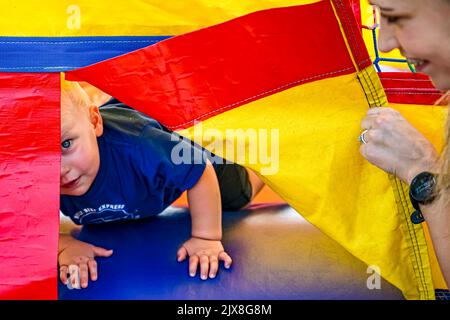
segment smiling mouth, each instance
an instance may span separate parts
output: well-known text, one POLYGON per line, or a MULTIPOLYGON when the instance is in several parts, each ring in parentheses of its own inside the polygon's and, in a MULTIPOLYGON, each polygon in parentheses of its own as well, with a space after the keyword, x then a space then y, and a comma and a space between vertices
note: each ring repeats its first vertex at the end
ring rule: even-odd
POLYGON ((76 187, 77 186, 80 179, 80 177, 78 177, 78 178, 71 181, 67 183, 62 185, 61 187, 65 188, 66 189, 72 189, 76 187))
POLYGON ((420 59, 416 59, 408 58, 407 60, 409 64, 414 65, 414 66, 418 72, 424 69, 424 67, 428 65, 429 63, 429 61, 420 59))

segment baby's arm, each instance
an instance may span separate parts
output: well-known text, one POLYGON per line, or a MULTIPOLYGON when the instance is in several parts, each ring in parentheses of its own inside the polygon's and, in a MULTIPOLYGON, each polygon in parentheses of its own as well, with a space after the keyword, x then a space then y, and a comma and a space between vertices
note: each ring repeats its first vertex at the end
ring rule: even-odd
POLYGON ((214 278, 217 273, 219 264, 219 260, 223 260, 226 268, 230 267, 232 260, 224 250, 222 243, 221 202, 220 191, 215 171, 211 163, 208 160, 206 167, 201 177, 194 187, 188 190, 187 193, 190 208, 192 223, 192 237, 182 245, 178 252, 178 261, 183 261, 189 254, 189 272, 191 276, 195 276, 198 264, 200 263, 200 275, 203 280, 208 279, 208 270, 210 278, 214 278))
POLYGON ((59 238, 58 255, 58 260, 60 271, 60 279, 65 285, 67 282, 67 275, 70 265, 75 265, 79 267, 79 271, 81 287, 85 289, 88 285, 88 273, 90 273, 91 279, 93 281, 97 280, 97 264, 94 257, 108 257, 112 255, 112 250, 107 250, 103 248, 97 247, 88 243, 80 241, 67 234, 60 234, 59 238))

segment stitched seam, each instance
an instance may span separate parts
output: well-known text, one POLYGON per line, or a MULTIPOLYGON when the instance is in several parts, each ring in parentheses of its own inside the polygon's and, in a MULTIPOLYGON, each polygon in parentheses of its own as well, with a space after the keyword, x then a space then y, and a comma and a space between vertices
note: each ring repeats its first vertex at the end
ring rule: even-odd
MULTIPOLYGON (((414 243, 412 243, 413 247, 413 253, 415 257, 416 261, 416 262, 409 260, 412 265, 414 271, 414 265, 417 263, 419 267, 419 283, 424 289, 426 297, 428 298, 428 292, 426 288, 425 276, 424 276, 421 263, 419 264, 416 251, 414 247, 414 243)), ((394 178, 394 182, 397 187, 398 188, 393 188, 393 192, 397 194, 400 200, 400 204, 397 204, 397 207, 400 206, 403 213, 407 220, 409 218, 402 203, 401 198, 402 195, 399 190, 397 178, 394 178)), ((414 241, 414 239, 417 244, 417 238, 413 239, 408 221, 406 221, 407 229, 408 232, 412 241, 414 241)), ((366 75, 369 76, 366 72, 365 68, 361 73, 363 76, 363 80, 367 81, 366 75)), ((372 96, 373 91, 369 88, 369 91, 372 96)), ((368 86, 367 82, 366 83, 368 86)))
POLYGON ((369 106, 370 108, 375 107, 371 104, 374 103, 376 104, 376 99, 373 92, 371 87, 368 82, 367 76, 365 70, 365 69, 361 72, 364 83, 366 87, 369 92, 370 101, 369 102, 369 106))
POLYGON ((384 88, 385 90, 398 91, 421 91, 429 93, 440 93, 440 91, 436 89, 432 88, 397 88, 393 87, 391 88, 384 88))
POLYGON ((102 43, 140 43, 159 42, 159 40, 94 40, 90 41, 88 40, 85 40, 81 41, 29 41, 0 41, 0 44, 81 44, 102 43))
MULTIPOLYGON (((370 82, 369 76, 366 71, 366 69, 362 70, 363 77, 366 85, 370 93, 371 100, 375 105, 375 107, 378 103, 377 97, 376 97, 374 89, 370 82)), ((374 107, 372 104, 370 107, 374 107)))
POLYGON ((367 99, 368 105, 369 103, 369 108, 371 108, 373 107, 371 103, 371 101, 373 101, 374 100, 372 91, 368 84, 367 85, 367 80, 364 72, 360 72, 359 74, 360 76, 360 80, 362 87, 364 93, 365 93, 367 99))
MULTIPOLYGON (((346 14, 345 8, 342 2, 342 0, 338 0, 337 2, 336 0, 337 5, 340 7, 339 10, 342 14, 343 18, 345 18, 347 24, 345 25, 349 26, 349 20, 346 14)), ((344 32, 347 33, 348 29, 349 28, 345 28, 343 24, 344 32)), ((349 43, 350 45, 350 40, 354 41, 353 40, 355 39, 349 39, 349 43)), ((354 37, 353 33, 353 31, 351 35, 352 36, 354 37)), ((357 52, 355 52, 359 55, 358 49, 357 52)), ((352 47, 351 45, 350 47, 352 47)))
POLYGON ((428 300, 428 292, 425 280, 425 276, 423 273, 423 264, 419 253, 420 263, 417 254, 417 253, 414 247, 417 246, 418 248, 418 242, 414 230, 412 230, 408 220, 410 218, 406 208, 401 204, 403 203, 402 199, 406 200, 405 194, 400 182, 398 178, 394 177, 394 182, 396 186, 397 195, 399 196, 400 200, 400 206, 403 212, 403 214, 406 219, 406 224, 410 238, 413 240, 413 251, 416 262, 419 268, 419 279, 421 283, 423 289, 428 300), (415 246, 414 244, 415 241, 415 246))
POLYGON ((431 81, 430 80, 420 79, 410 79, 394 78, 386 78, 382 77, 382 75, 381 74, 380 78, 382 81, 385 80, 402 81, 419 82, 430 82, 431 84, 431 81))
POLYGON ((431 93, 427 92, 419 93, 421 92, 416 93, 410 92, 406 92, 396 91, 388 90, 387 93, 395 94, 400 95, 437 95, 441 96, 441 94, 439 93, 431 93))
POLYGON ((79 68, 79 66, 65 66, 47 67, 28 67, 24 66, 26 67, 0 67, 0 70, 8 70, 25 69, 52 69, 69 68, 79 68))
MULTIPOLYGON (((420 254, 418 259, 417 254, 414 244, 415 243, 417 248, 419 247, 417 239, 415 233, 410 227, 408 221, 406 221, 407 228, 411 238, 413 242, 413 252, 416 260, 419 267, 419 279, 428 299, 428 292, 426 289, 425 275, 423 273, 422 267, 423 265, 420 254), (418 262, 420 258, 420 263, 418 262)), ((399 181, 396 177, 394 180, 397 186, 397 192, 399 196, 400 200, 400 206, 403 211, 404 216, 408 219, 409 217, 404 206, 403 207, 402 194, 405 201, 404 191, 401 185, 398 185, 399 181)), ((366 69, 364 69, 371 86, 374 90, 375 94, 375 100, 378 105, 381 106, 381 101, 379 95, 376 94, 376 90, 375 86, 366 69)), ((414 270, 414 263, 413 268, 414 270)))
MULTIPOLYGON (((362 65, 367 62, 370 61, 372 63, 371 59, 369 58, 363 60, 359 63, 362 65)), ((360 66, 358 66, 362 68, 360 69, 364 69, 360 66)))
POLYGON ((325 73, 306 78, 294 81, 261 93, 233 103, 213 110, 201 115, 194 119, 192 119, 184 123, 173 126, 166 126, 171 129, 181 127, 185 125, 193 122, 212 114, 216 113, 220 111, 243 103, 252 100, 255 98, 266 95, 266 94, 278 91, 281 89, 297 84, 326 76, 337 74, 354 69, 352 66, 348 68, 342 69, 337 71, 325 73))
MULTIPOLYGON (((370 98, 369 100, 368 93, 367 94, 366 90, 364 90, 364 85, 362 80, 360 76, 357 77, 357 78, 360 83, 361 86, 363 90, 362 90, 366 98, 366 101, 369 102, 370 98)), ((370 104, 369 103, 369 108, 371 108, 370 104)))
POLYGON ((368 73, 367 69, 364 69, 364 73, 365 73, 370 84, 373 90, 374 98, 376 99, 374 99, 377 106, 381 106, 381 101, 379 95, 377 93, 376 88, 371 78, 369 73, 368 73))
MULTIPOLYGON (((414 239, 418 250, 419 264, 420 269, 422 276, 424 287, 426 298, 429 299, 429 297, 426 282, 426 278, 425 274, 423 270, 423 263, 422 256, 420 253, 419 244, 416 233, 413 228, 413 239, 414 239)), ((402 188, 403 199, 405 200, 405 203, 408 203, 406 192, 404 188, 402 188)), ((409 209, 407 205, 406 207, 404 207, 405 210, 409 209)), ((409 211, 406 212, 408 212, 407 217, 409 220, 409 211)), ((409 222, 408 225, 410 225, 409 222)))
MULTIPOLYGON (((373 92, 367 82, 368 80, 366 76, 368 76, 365 71, 367 70, 365 68, 361 73, 366 84, 373 101, 377 100, 373 97, 373 92)), ((394 188, 393 192, 398 194, 399 198, 401 198, 399 192, 394 188)), ((411 233, 409 229, 409 225, 407 224, 409 234, 411 238, 411 233)), ((413 247, 413 252, 417 260, 416 252, 415 251, 413 247)), ((420 274, 419 277, 419 281, 422 282, 422 279, 420 274)), ((414 270, 414 263, 411 261, 413 268, 414 270)), ((395 182, 396 183, 397 183, 396 179, 395 182)), ((402 209, 404 209, 402 205, 402 209)), ((398 208, 398 205, 397 206, 398 208)))
POLYGON ((366 78, 368 81, 373 90, 373 91, 371 90, 372 95, 373 93, 373 99, 375 103, 377 106, 381 106, 381 101, 379 96, 377 93, 376 87, 375 87, 374 83, 373 83, 369 73, 368 73, 367 69, 364 69, 363 72, 366 76, 366 78))
MULTIPOLYGON (((358 55, 358 59, 359 61, 362 57, 362 53, 360 51, 360 47, 352 27, 351 26, 350 20, 348 14, 342 1, 343 0, 338 0, 338 4, 339 3, 341 7, 340 11, 342 12, 345 19, 346 19, 347 25, 348 27, 343 29, 346 30, 350 29, 351 34, 353 38, 352 40, 355 45, 356 43, 356 54, 358 55)), ((362 62, 366 62, 368 60, 366 59, 367 60, 357 62, 358 67, 362 68, 361 67, 362 62)), ((352 48, 352 46, 349 47, 352 48)), ((350 40, 349 43, 350 45, 350 40)))
MULTIPOLYGON (((406 220, 407 220, 410 218, 406 209, 402 204, 403 202, 404 197, 401 196, 403 196, 402 187, 400 183, 396 177, 393 177, 394 182, 396 187, 395 190, 396 191, 400 201, 399 205, 401 209, 406 220)), ((408 221, 406 221, 406 224, 408 232, 410 237, 413 242, 413 251, 416 262, 418 263, 418 260, 416 251, 414 247, 414 242, 416 242, 412 235, 414 233, 411 229, 409 224, 408 221)), ((421 283, 422 287, 425 287, 423 281, 422 272, 420 267, 419 269, 419 279, 421 283)))
MULTIPOLYGON (((382 106, 383 103, 381 95, 379 95, 375 85, 370 76, 371 75, 368 75, 371 83, 372 83, 372 84, 374 88, 375 94, 377 98, 378 102, 378 106, 382 106)), ((387 100, 387 97, 386 98, 387 100)))
MULTIPOLYGON (((414 238, 411 233, 411 228, 407 220, 406 222, 407 230, 411 239, 413 247, 413 252, 416 262, 410 261, 412 265, 414 271, 414 265, 417 264, 419 268, 419 282, 422 287, 423 291, 425 291, 425 295, 428 300, 429 296, 426 284, 425 276, 422 269, 423 264, 419 253, 420 263, 417 257, 417 253, 415 249, 414 242, 418 248, 418 241, 413 231, 414 238)), ((402 203, 402 194, 404 199, 406 199, 404 194, 400 193, 398 182, 399 182, 397 178, 394 178, 394 182, 397 188, 393 188, 393 192, 397 194, 400 200, 400 204, 397 205, 397 207, 400 206, 404 216, 408 219, 408 215, 402 203)), ((367 71, 367 69, 363 69, 361 73, 363 75, 362 79, 365 81, 371 95, 374 101, 378 100, 378 97, 374 98, 372 89, 374 88, 373 84, 367 71), (371 81, 372 90, 367 82, 367 81, 371 81)), ((402 192, 405 191, 401 188, 402 192)))

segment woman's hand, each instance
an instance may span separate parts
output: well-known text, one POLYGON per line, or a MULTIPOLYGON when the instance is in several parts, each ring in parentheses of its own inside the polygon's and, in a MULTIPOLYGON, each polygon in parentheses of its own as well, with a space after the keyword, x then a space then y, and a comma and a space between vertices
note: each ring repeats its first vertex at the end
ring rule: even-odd
POLYGON ((371 108, 362 122, 362 129, 367 131, 364 135, 364 139, 368 144, 361 144, 360 151, 363 157, 376 166, 387 172, 395 175, 405 182, 410 184, 412 179, 419 173, 423 171, 428 171, 435 172, 438 159, 438 154, 433 145, 418 131, 397 111, 390 108, 380 107, 382 108, 371 108))

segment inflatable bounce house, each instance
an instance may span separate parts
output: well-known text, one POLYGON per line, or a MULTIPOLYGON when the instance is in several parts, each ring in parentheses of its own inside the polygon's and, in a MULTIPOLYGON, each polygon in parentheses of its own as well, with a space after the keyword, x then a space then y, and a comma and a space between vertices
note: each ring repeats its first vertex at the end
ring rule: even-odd
POLYGON ((389 106, 398 110, 440 149, 447 110, 436 103, 444 94, 435 89, 427 76, 415 72, 397 52, 387 55, 379 54, 376 40, 378 27, 375 8, 357 0, 237 0, 221 1, 209 0, 159 1, 154 0, 104 1, 34 0, 23 2, 1 0, 0 47, 0 299, 433 299, 445 297, 447 289, 436 260, 425 223, 416 224, 411 221, 412 207, 408 199, 408 186, 365 161, 359 153, 360 122, 370 107, 389 106), (221 268, 216 278, 206 281, 188 276, 187 262, 176 262, 176 249, 190 234, 190 219, 185 197, 159 215, 145 219, 85 226, 81 228, 62 230, 59 208, 61 144, 60 121, 60 93, 62 77, 117 99, 220 156, 252 169, 267 185, 252 206, 238 212, 223 212, 223 243, 234 260, 231 269, 221 268), (115 251, 110 258, 98 258, 99 278, 85 289, 69 290, 60 280, 57 260, 59 231, 69 232, 79 239, 115 251), (241 133, 233 137, 244 140, 245 150, 237 158, 227 130, 241 133), (262 144, 267 148, 254 153, 262 144))

